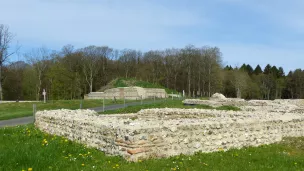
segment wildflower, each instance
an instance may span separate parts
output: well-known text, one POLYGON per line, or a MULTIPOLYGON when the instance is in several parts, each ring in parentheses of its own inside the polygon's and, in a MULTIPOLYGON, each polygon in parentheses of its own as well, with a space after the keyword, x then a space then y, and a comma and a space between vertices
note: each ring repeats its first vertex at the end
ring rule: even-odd
POLYGON ((91 152, 88 152, 88 154, 91 154, 91 152))
POLYGON ((82 162, 82 166, 85 166, 84 162, 83 164, 82 162))
POLYGON ((65 142, 68 142, 67 138, 66 140, 65 138, 65 142))
POLYGON ((142 160, 138 160, 138 162, 142 162, 142 160))
POLYGON ((219 151, 224 151, 224 149, 222 148, 218 148, 219 151))
POLYGON ((28 168, 28 171, 32 171, 33 169, 32 168, 28 168))

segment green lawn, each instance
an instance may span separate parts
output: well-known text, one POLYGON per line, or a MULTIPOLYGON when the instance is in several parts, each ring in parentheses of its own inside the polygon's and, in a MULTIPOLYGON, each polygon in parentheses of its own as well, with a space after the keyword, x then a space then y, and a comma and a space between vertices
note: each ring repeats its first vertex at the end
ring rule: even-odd
MULTIPOLYGON (((16 103, 18 102, 0 104, 0 120, 4 120, 22 117, 29 116, 33 115, 33 104, 37 104, 37 111, 40 110, 63 109, 61 108, 70 109, 79 109, 81 100, 60 100, 56 101, 50 101, 45 104, 42 102, 22 102, 16 103)), ((103 101, 101 100, 83 100, 83 108, 89 108, 102 106, 103 101)), ((117 102, 116 103, 112 100, 105 100, 105 104, 108 105, 113 104, 119 103, 123 103, 123 100, 117 100, 117 102)), ((127 101, 125 102, 129 102, 131 101, 127 101)))
POLYGON ((191 171, 213 170, 218 171, 269 170, 277 171, 280 170, 304 170, 304 138, 286 138, 285 141, 275 144, 256 147, 245 148, 238 150, 231 150, 226 152, 204 153, 198 153, 192 156, 186 156, 182 155, 164 159, 154 159, 132 163, 126 161, 119 157, 114 157, 106 156, 101 152, 95 149, 87 148, 83 145, 69 141, 62 137, 54 136, 46 134, 38 130, 32 125, 26 125, 26 126, 3 128, 0 129, 0 170, 11 171, 16 171, 27 170, 30 168, 34 171, 39 170, 43 171, 52 170, 77 171, 80 170, 89 171, 93 170, 104 171, 114 170, 127 171, 170 171, 174 170, 191 171))
POLYGON ((216 108, 206 105, 184 105, 181 100, 174 100, 168 99, 161 102, 158 102, 154 104, 146 104, 138 106, 128 106, 128 107, 115 110, 111 110, 103 112, 100 112, 100 114, 106 114, 125 113, 136 113, 142 109, 157 108, 178 108, 189 109, 194 108, 203 109, 207 109, 226 110, 230 110, 239 111, 240 109, 240 108, 232 106, 223 106, 216 108))

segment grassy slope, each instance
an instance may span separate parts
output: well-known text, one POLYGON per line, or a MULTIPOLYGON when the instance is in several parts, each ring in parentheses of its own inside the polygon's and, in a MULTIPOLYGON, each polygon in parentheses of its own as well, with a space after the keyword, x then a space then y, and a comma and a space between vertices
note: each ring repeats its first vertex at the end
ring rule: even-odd
POLYGON ((154 104, 146 104, 138 106, 131 106, 124 108, 115 110, 111 110, 99 113, 102 114, 106 114, 125 113, 135 113, 141 110, 141 109, 158 108, 180 108, 189 109, 193 108, 204 109, 208 109, 227 110, 232 110, 236 111, 240 110, 239 108, 232 106, 223 106, 216 108, 206 105, 197 105, 193 106, 187 105, 183 105, 182 101, 180 100, 171 100, 167 99, 166 101, 158 102, 154 104))
POLYGON ((166 92, 171 94, 173 91, 173 93, 177 93, 176 91, 168 88, 166 88, 158 84, 154 84, 149 82, 137 80, 133 78, 127 78, 129 79, 123 78, 119 78, 110 82, 108 85, 101 88, 100 91, 104 91, 106 89, 119 87, 123 87, 136 86, 146 88, 161 88, 165 89, 166 92))
MULTIPOLYGON (((37 104, 37 110, 41 110, 60 109, 64 108, 67 109, 79 109, 81 100, 61 100, 59 101, 51 101, 45 104, 41 102, 37 102, 33 103, 32 102, 20 103, 6 103, 0 104, 0 120, 4 120, 9 119, 21 117, 30 116, 32 115, 33 108, 33 104, 37 104)), ((89 108, 102 106, 102 100, 84 100, 83 103, 83 108, 89 108)), ((111 100, 106 100, 105 103, 106 105, 111 104, 114 102, 111 100)), ((123 101, 121 100, 117 100, 117 103, 123 103, 123 101)))
POLYGON ((32 125, 17 127, 0 129, 0 170, 19 170, 31 168, 35 171, 38 170, 63 170, 67 171, 84 170, 100 170, 107 171, 111 170, 132 171, 154 171, 187 170, 192 171, 213 170, 220 171, 225 170, 229 171, 244 170, 271 170, 275 171, 280 170, 303 170, 304 166, 304 138, 288 138, 283 142, 276 144, 268 145, 257 147, 244 148, 239 150, 232 150, 225 152, 218 152, 206 154, 204 153, 198 153, 192 156, 186 156, 182 155, 165 159, 157 159, 144 161, 136 163, 129 163, 119 157, 112 157, 106 156, 101 152, 95 149, 86 148, 85 146, 69 141, 64 138, 49 135, 41 132, 32 125))

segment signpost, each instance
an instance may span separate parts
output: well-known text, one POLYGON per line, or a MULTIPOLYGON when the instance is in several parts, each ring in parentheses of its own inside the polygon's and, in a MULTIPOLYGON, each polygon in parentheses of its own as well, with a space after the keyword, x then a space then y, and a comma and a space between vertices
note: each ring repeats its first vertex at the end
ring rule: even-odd
POLYGON ((45 104, 46 102, 46 92, 44 88, 43 90, 44 102, 45 104))

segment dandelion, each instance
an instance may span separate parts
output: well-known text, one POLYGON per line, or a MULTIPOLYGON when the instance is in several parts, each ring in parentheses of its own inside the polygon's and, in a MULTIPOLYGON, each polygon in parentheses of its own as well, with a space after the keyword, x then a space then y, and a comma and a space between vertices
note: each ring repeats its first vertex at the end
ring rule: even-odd
POLYGON ((67 138, 66 140, 65 138, 65 142, 68 142, 67 138))
POLYGON ((116 167, 119 167, 119 164, 116 164, 116 167))
POLYGON ((33 169, 32 168, 28 168, 28 171, 32 171, 33 169))
POLYGON ((224 151, 224 149, 222 148, 218 148, 219 151, 224 151))
POLYGON ((138 162, 142 162, 142 160, 138 160, 138 162))
POLYGON ((84 162, 83 164, 82 162, 82 166, 85 166, 84 162))

